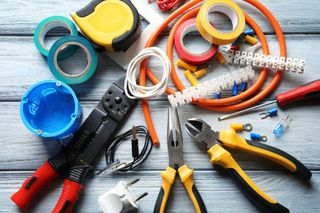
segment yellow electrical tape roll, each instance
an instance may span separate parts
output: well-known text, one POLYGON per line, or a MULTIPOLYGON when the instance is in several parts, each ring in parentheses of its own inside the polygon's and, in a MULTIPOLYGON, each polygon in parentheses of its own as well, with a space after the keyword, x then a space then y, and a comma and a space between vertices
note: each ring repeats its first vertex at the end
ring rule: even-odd
POLYGON ((243 31, 245 27, 245 17, 243 12, 237 4, 231 0, 208 0, 202 5, 200 10, 197 16, 197 26, 198 30, 203 37, 208 41, 218 45, 223 45, 231 43, 239 37, 243 31), (209 20, 209 14, 213 12, 219 12, 225 14, 231 20, 233 29, 230 31, 224 32, 217 29, 213 27, 209 20))

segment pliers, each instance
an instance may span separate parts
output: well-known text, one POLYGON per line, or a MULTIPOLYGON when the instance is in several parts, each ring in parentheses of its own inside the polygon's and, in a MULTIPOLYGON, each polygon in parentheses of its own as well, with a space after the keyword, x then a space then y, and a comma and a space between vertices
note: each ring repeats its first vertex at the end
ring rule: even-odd
POLYGON ((129 98, 124 93, 124 77, 112 84, 105 93, 99 103, 93 110, 75 134, 67 146, 65 147, 55 156, 46 161, 36 172, 23 183, 21 188, 17 192, 13 194, 11 198, 14 203, 22 209, 26 209, 34 197, 48 184, 59 175, 65 177, 63 190, 59 199, 52 213, 71 213, 74 205, 78 199, 78 194, 82 189, 87 175, 101 150, 110 145, 113 136, 118 129, 121 123, 125 122, 129 113, 134 107, 137 101, 129 98))
POLYGON ((169 197, 171 189, 174 184, 177 172, 179 175, 180 179, 186 190, 190 198, 197 213, 206 213, 207 211, 204 203, 193 181, 193 170, 186 165, 183 160, 183 141, 180 124, 177 108, 169 108, 168 110, 167 143, 169 159, 169 165, 165 170, 160 173, 163 182, 154 207, 154 213, 164 213, 166 208, 167 201, 169 197))
POLYGON ((309 169, 294 157, 288 154, 283 151, 273 147, 257 142, 246 140, 241 137, 232 129, 225 131, 215 131, 203 120, 195 118, 187 119, 186 126, 187 133, 195 140, 195 142, 206 147, 208 155, 210 156, 210 161, 212 164, 222 166, 234 180, 247 197, 257 206, 266 212, 279 213, 286 213, 290 211, 287 208, 283 206, 263 192, 247 175, 241 168, 231 155, 223 146, 229 148, 248 152, 268 159, 284 167, 295 174, 299 177, 305 180, 309 180, 312 175, 309 169))

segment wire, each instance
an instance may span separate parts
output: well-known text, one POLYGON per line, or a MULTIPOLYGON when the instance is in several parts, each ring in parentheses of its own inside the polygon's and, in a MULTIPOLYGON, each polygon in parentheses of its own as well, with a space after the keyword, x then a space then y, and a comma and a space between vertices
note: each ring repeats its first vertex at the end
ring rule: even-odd
MULTIPOLYGON (((267 86, 261 89, 267 77, 268 71, 267 69, 262 69, 259 77, 254 85, 244 92, 232 97, 223 99, 200 99, 193 103, 200 105, 202 108, 223 112, 239 110, 253 105, 271 93, 277 87, 281 80, 283 72, 276 72, 272 80, 267 86)), ((173 56, 173 51, 172 53, 173 46, 174 34, 179 24, 188 19, 195 16, 199 10, 199 7, 191 10, 179 19, 173 27, 168 38, 167 48, 167 52, 172 64, 171 76, 174 83, 178 90, 182 91, 185 88, 175 71, 172 60, 173 56)), ((280 47, 280 56, 286 57, 286 45, 283 33, 277 21, 270 11, 258 1, 252 0, 243 0, 259 9, 266 17, 275 31, 280 47)), ((190 8, 203 1, 201 0, 194 0, 188 2, 170 14, 167 18, 152 35, 146 45, 147 48, 153 45, 161 33, 172 21, 190 8)), ((246 21, 256 33, 262 45, 263 53, 265 54, 269 54, 269 50, 267 41, 262 30, 252 18, 245 14, 246 21)), ((142 106, 148 128, 153 141, 155 144, 159 145, 159 141, 151 117, 147 100, 142 100, 142 106)), ((147 76, 153 83, 157 83, 159 81, 155 76, 150 69, 147 69, 146 62, 141 63, 140 78, 140 85, 145 85, 147 76)), ((167 88, 167 91, 170 95, 176 91, 171 88, 167 88)))
MULTIPOLYGON (((139 166, 140 165, 147 159, 151 152, 153 147, 149 132, 147 128, 141 125, 135 127, 135 132, 136 136, 141 136, 145 138, 144 141, 144 145, 141 151, 137 157, 130 163, 123 168, 117 171, 126 172, 139 166)), ((105 152, 105 156, 107 165, 109 165, 115 162, 115 153, 120 144, 126 141, 132 137, 133 133, 132 129, 129 130, 115 137, 114 141, 110 145, 105 152)))
POLYGON ((157 2, 159 9, 163 10, 161 11, 166 11, 170 10, 174 7, 179 3, 183 1, 181 0, 157 0, 157 2))
POLYGON ((132 99, 143 98, 150 98, 155 97, 164 93, 168 85, 169 77, 171 70, 171 63, 169 59, 164 51, 157 47, 149 47, 151 48, 146 48, 140 51, 139 54, 132 59, 128 66, 125 81, 125 92, 126 96, 132 99), (141 86, 137 84, 137 77, 140 71, 140 64, 147 58, 153 56, 159 59, 161 63, 163 70, 163 74, 161 80, 156 84, 152 86, 146 87, 148 86, 141 86))

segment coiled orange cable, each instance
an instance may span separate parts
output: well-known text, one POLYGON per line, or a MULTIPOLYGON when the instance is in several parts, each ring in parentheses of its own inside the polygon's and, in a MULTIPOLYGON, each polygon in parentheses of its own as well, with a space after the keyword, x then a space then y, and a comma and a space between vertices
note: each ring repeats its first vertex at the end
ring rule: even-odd
MULTIPOLYGON (((260 91, 267 77, 267 69, 262 69, 258 78, 254 85, 245 92, 233 97, 222 99, 202 99, 192 102, 204 108, 217 111, 224 112, 238 110, 251 106, 264 98, 277 87, 281 79, 282 75, 281 71, 276 72, 272 80, 264 89, 260 91), (247 98, 250 98, 244 101, 242 101, 247 98)), ((280 48, 280 56, 286 57, 286 46, 284 37, 281 29, 277 21, 270 11, 259 2, 254 0, 244 0, 251 4, 261 11, 267 18, 276 33, 280 48)), ((204 0, 194 0, 187 3, 172 13, 154 33, 150 38, 146 45, 146 48, 152 46, 160 34, 167 26, 170 23, 178 16, 195 5, 203 1, 204 0)), ((181 17, 173 27, 169 35, 167 46, 167 54, 171 61, 174 66, 172 58, 174 35, 177 28, 182 22, 196 15, 200 7, 193 9, 181 17)), ((159 141, 154 127, 149 109, 147 100, 142 100, 142 107, 146 121, 153 143, 157 146, 159 146, 159 141)), ((263 53, 268 55, 269 51, 268 44, 263 32, 253 19, 246 15, 246 21, 256 33, 262 45, 263 53)), ((140 77, 140 85, 146 85, 146 75, 154 84, 159 81, 149 68, 147 70, 147 60, 141 64, 140 77)), ((185 88, 176 73, 173 65, 172 67, 171 76, 174 83, 178 90, 182 90, 185 88)), ((174 89, 169 88, 165 91, 169 94, 175 93, 174 89)))

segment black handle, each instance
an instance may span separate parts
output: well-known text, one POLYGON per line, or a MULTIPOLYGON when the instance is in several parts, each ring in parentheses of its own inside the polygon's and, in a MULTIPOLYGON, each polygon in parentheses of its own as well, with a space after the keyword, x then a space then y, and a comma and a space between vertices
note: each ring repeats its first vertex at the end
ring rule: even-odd
POLYGON ((269 159, 283 166, 294 173, 295 174, 299 177, 303 179, 308 180, 311 178, 312 174, 310 170, 307 167, 294 157, 287 153, 281 150, 271 146, 258 142, 247 140, 247 143, 252 146, 257 148, 277 154, 278 156, 279 154, 278 158, 272 158, 274 159, 268 158, 269 159), (282 158, 280 157, 284 158, 294 164, 296 168, 295 169, 293 168, 284 161, 280 159, 282 158))
POLYGON ((231 168, 230 168, 228 169, 227 170, 228 174, 230 175, 237 184, 242 191, 254 205, 268 213, 287 213, 291 212, 285 207, 280 204, 276 201, 271 202, 264 198, 258 193, 257 194, 257 189, 254 189, 235 169, 231 168))

